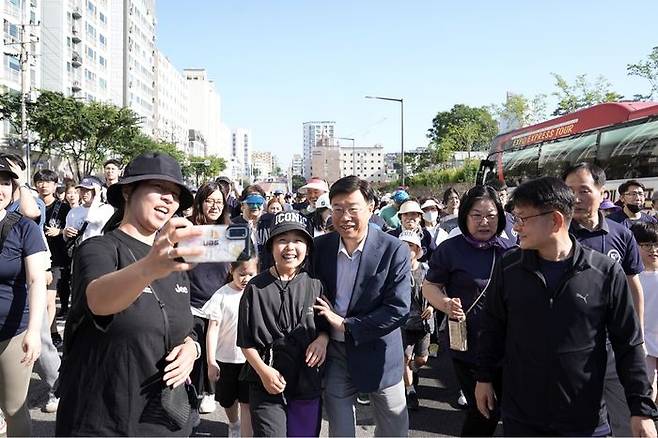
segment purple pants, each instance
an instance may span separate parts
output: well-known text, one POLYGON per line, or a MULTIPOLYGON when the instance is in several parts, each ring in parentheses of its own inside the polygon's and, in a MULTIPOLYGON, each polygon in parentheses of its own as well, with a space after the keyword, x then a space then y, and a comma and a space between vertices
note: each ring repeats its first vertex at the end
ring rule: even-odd
POLYGON ((321 418, 321 398, 306 400, 288 400, 287 409, 287 437, 318 437, 320 432, 321 418))

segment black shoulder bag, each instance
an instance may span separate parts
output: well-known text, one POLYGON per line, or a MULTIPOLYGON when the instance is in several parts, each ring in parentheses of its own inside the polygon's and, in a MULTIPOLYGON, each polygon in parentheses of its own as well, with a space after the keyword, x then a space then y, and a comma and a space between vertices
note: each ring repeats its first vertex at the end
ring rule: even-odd
MULTIPOLYGON (((196 408, 197 396, 195 388, 187 382, 174 388, 170 386, 165 385, 161 393, 161 404, 164 411, 177 426, 182 429, 189 422, 192 412, 192 407, 196 408)), ((149 284, 152 294, 156 300, 163 316, 164 326, 164 336, 165 350, 168 354, 173 348, 170 338, 170 328, 168 315, 165 309, 165 305, 159 298, 152 284, 149 284)), ((135 263, 137 260, 131 249, 127 248, 135 263)))

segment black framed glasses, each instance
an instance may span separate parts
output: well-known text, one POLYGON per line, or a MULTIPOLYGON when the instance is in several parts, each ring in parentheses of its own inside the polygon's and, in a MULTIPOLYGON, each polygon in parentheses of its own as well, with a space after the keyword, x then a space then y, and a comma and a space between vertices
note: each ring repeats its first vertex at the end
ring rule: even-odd
POLYGON ((523 217, 512 214, 512 219, 514 224, 522 226, 530 219, 550 214, 554 212, 555 212, 555 210, 551 210, 549 211, 548 211, 533 215, 523 217))

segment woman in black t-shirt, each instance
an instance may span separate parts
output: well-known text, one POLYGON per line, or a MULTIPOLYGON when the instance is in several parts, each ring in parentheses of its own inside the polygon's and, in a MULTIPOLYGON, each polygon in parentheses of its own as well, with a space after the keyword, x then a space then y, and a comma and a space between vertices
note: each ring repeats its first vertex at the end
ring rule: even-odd
MULTIPOLYGON (((209 323, 209 317, 201 310, 214 293, 225 285, 230 268, 230 263, 225 262, 199 264, 189 271, 191 309, 194 320, 194 330, 202 349, 202 357, 195 362, 191 377, 192 383, 196 388, 198 394, 201 399, 199 409, 200 413, 209 413, 214 411, 216 407, 215 398, 215 384, 208 379, 206 348, 206 335, 209 323)), ((229 223, 229 208, 224 195, 219 184, 215 182, 208 182, 200 186, 196 194, 193 205, 193 211, 190 219, 194 225, 225 225, 229 223)))
POLYGON ((174 394, 179 409, 190 408, 185 384, 201 348, 193 338, 187 274, 183 273, 192 266, 174 259, 202 253, 200 248, 178 249, 173 245, 198 234, 187 219, 171 217, 178 211, 192 205, 192 195, 182 183, 180 167, 174 159, 165 154, 147 153, 135 158, 126 168, 123 179, 108 189, 108 202, 118 209, 108 227, 120 220, 118 228, 84 242, 76 252, 74 267, 74 299, 66 326, 64 354, 58 392, 60 402, 57 414, 56 431, 57 436, 87 435, 92 436, 140 435, 161 436, 189 436, 192 429, 192 415, 177 416, 167 405, 167 394, 174 394))

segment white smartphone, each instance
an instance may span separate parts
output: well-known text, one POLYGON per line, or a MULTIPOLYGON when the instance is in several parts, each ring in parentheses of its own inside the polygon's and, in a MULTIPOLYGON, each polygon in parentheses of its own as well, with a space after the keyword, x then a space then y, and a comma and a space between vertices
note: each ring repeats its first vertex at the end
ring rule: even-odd
POLYGON ((253 251, 250 235, 250 230, 247 224, 233 224, 229 225, 198 225, 194 227, 202 230, 204 234, 178 243, 179 248, 202 246, 205 250, 203 255, 191 257, 184 257, 184 262, 195 263, 230 262, 250 258, 253 251))

